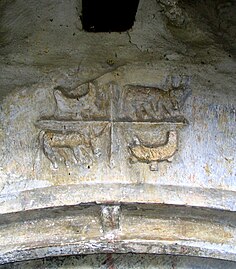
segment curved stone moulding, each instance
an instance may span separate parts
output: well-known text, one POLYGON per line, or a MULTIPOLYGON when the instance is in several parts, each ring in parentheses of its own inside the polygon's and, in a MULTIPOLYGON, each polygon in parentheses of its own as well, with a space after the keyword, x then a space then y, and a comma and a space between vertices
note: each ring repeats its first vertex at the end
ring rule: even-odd
POLYGON ((173 244, 153 243, 151 248, 149 242, 141 241, 132 242, 120 241, 110 243, 95 241, 89 242, 82 242, 75 244, 67 244, 64 246, 60 244, 52 246, 39 247, 30 249, 18 250, 20 251, 15 250, 12 252, 4 253, 0 260, 0 264, 4 264, 12 262, 24 261, 28 260, 39 259, 49 257, 54 257, 89 254, 104 253, 117 253, 121 254, 128 253, 146 254, 171 255, 181 255, 197 257, 213 258, 232 261, 235 261, 235 253, 229 253, 222 249, 220 250, 213 250, 209 248, 189 246, 187 245, 175 243, 173 244))
POLYGON ((12 262, 55 256, 100 253, 146 253, 163 254, 186 255, 213 258, 236 261, 236 216, 234 212, 207 208, 154 204, 125 203, 101 204, 91 203, 74 206, 65 206, 2 214, 0 220, 0 264, 12 262))
POLYGON ((23 191, 16 193, 9 193, 0 195, 0 210, 1 214, 5 214, 22 211, 56 207, 95 203, 101 204, 112 203, 123 203, 128 204, 133 203, 160 204, 181 205, 231 211, 236 212, 236 192, 227 190, 204 188, 182 186, 145 184, 121 184, 107 183, 105 184, 73 184, 65 186, 63 185, 35 189, 23 191))

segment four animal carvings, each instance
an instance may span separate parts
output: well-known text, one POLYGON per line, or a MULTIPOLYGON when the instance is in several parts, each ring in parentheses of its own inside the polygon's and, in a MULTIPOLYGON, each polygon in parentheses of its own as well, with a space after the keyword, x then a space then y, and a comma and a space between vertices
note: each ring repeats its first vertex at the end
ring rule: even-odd
POLYGON ((112 150, 112 145, 117 128, 134 124, 143 126, 139 128, 139 133, 145 132, 146 127, 154 123, 157 129, 164 126, 165 134, 165 142, 161 142, 157 141, 153 143, 140 139, 136 132, 130 134, 133 138, 128 141, 126 147, 129 157, 130 163, 140 162, 149 164, 151 171, 157 170, 157 163, 165 161, 170 162, 173 158, 178 149, 178 128, 187 125, 187 121, 181 112, 188 97, 191 91, 186 83, 173 84, 167 89, 162 89, 155 87, 148 87, 136 85, 127 85, 118 90, 110 86, 106 88, 102 88, 94 82, 90 82, 79 86, 75 90, 67 91, 62 88, 58 87, 54 89, 54 94, 56 106, 54 114, 47 119, 40 119, 36 125, 42 129, 39 139, 42 149, 45 155, 50 161, 54 169, 58 168, 59 163, 63 163, 67 166, 76 165, 85 165, 89 166, 93 163, 94 157, 98 152, 94 145, 94 141, 99 140, 103 134, 105 129, 109 127, 109 141, 111 149, 110 153, 116 154, 112 150), (77 129, 70 128, 65 130, 65 124, 69 125, 73 121, 82 126, 77 129), (94 124, 102 124, 100 128, 94 127, 94 124), (90 132, 86 131, 88 128, 90 132))

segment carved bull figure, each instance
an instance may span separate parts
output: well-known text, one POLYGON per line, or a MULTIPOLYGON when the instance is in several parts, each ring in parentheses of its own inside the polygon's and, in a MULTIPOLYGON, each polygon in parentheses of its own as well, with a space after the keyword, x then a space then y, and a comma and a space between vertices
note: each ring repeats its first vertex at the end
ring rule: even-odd
POLYGON ((126 85, 126 86, 122 94, 122 100, 121 104, 119 108, 119 113, 121 114, 121 118, 128 120, 143 121, 184 121, 184 119, 181 115, 181 110, 186 100, 191 93, 187 86, 181 84, 177 86, 172 86, 167 90, 160 89, 155 87, 147 87, 136 85, 126 85))

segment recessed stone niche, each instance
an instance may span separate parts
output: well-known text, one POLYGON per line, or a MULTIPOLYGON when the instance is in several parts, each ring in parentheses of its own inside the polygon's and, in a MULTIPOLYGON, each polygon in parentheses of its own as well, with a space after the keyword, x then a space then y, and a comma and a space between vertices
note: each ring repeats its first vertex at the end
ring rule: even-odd
POLYGON ((131 29, 134 23, 139 1, 140 0, 136 0, 124 1, 126 0, 114 1, 102 0, 98 1, 94 0, 82 0, 82 13, 81 18, 84 30, 91 32, 119 32, 126 31, 131 29))
POLYGON ((236 260, 236 230, 235 207, 236 148, 235 41, 235 1, 171 1, 159 0, 121 1, 56 1, 16 0, 0 2, 0 207, 0 268, 121 268, 234 268, 236 260), (111 11, 104 12, 107 5, 111 11))

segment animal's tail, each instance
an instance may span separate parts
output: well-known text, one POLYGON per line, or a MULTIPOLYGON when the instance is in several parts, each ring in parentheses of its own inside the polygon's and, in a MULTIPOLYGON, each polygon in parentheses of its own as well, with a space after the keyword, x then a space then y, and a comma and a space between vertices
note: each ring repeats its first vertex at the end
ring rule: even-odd
POLYGON ((38 136, 38 142, 39 148, 38 146, 39 150, 41 148, 43 148, 44 142, 44 137, 45 131, 43 130, 41 130, 38 136))
POLYGON ((44 148, 43 146, 44 140, 44 134, 45 132, 41 130, 37 138, 37 145, 36 149, 35 154, 33 165, 33 171, 37 171, 37 165, 38 167, 37 160, 40 159, 40 150, 44 148))

